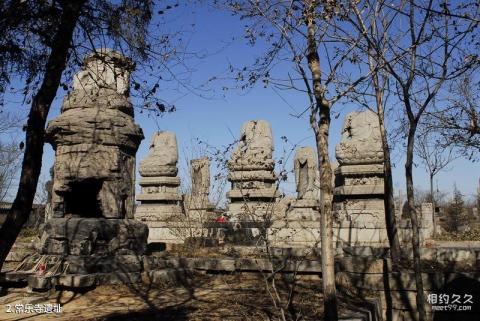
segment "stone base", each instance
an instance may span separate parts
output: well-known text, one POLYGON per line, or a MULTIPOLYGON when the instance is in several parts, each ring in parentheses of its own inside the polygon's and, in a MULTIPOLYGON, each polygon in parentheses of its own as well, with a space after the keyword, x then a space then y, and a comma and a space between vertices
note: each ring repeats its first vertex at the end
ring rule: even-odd
POLYGON ((319 208, 314 205, 318 202, 310 200, 299 200, 291 204, 290 208, 287 210, 285 219, 289 221, 298 221, 296 220, 305 221, 319 221, 320 217, 320 213, 318 209, 319 208))
MULTIPOLYGON (((315 228, 303 226, 300 224, 292 224, 288 227, 278 228, 272 227, 268 229, 269 237, 271 242, 271 246, 282 248, 311 248, 320 247, 321 242, 320 231, 319 225, 315 228)), ((318 222, 313 222, 315 223, 318 225, 318 222)))
POLYGON ((147 223, 149 230, 149 234, 148 243, 184 244, 188 238, 208 237, 209 231, 207 228, 203 227, 202 223, 193 221, 190 222, 186 220, 184 221, 156 222, 151 221, 147 223))
POLYGON ((119 271, 126 272, 138 272, 142 271, 142 261, 141 256, 129 255, 117 255, 115 256, 70 256, 65 259, 64 264, 68 264, 65 272, 69 274, 78 274, 101 273, 107 273, 119 271))
POLYGON ((378 224, 385 225, 385 221, 384 200, 380 198, 375 198, 371 199, 350 199, 339 202, 334 202, 333 209, 338 219, 342 221, 346 220, 351 221, 357 223, 374 222, 378 224))
POLYGON ((276 212, 276 204, 274 203, 246 201, 247 202, 237 202, 228 204, 228 208, 227 212, 232 220, 240 221, 263 222, 267 219, 273 217, 276 212))
POLYGON ((141 221, 145 222, 152 221, 164 221, 177 220, 180 218, 186 217, 184 216, 181 206, 176 204, 141 204, 137 206, 135 213, 135 219, 141 221))
MULTIPOLYGON (((255 245, 263 247, 265 238, 268 238, 270 246, 282 248, 313 248, 320 247, 320 224, 318 220, 274 220, 269 227, 265 227, 262 222, 227 222, 223 223, 217 222, 150 222, 149 243, 185 244, 190 239, 206 238, 218 240, 218 244, 233 245, 255 245)), ((380 224, 372 223, 362 223, 344 222, 340 224, 335 224, 333 230, 335 244, 339 243, 345 246, 359 246, 388 247, 388 240, 385 227, 380 224)), ((399 234, 403 236, 403 230, 399 228, 399 234)))
POLYGON ((148 233, 148 227, 144 224, 135 220, 123 219, 87 218, 56 218, 48 220, 45 224, 44 229, 40 242, 39 249, 40 254, 60 255, 61 256, 74 255, 78 256, 89 255, 141 255, 145 253, 146 249, 148 233))
POLYGON ((136 284, 143 282, 147 284, 182 284, 187 275, 187 271, 176 268, 163 268, 165 269, 140 272, 133 272, 119 271, 112 273, 73 274, 64 274, 50 277, 31 275, 27 277, 28 286, 32 289, 39 290, 47 290, 56 286, 60 286, 72 288, 84 288, 101 285, 136 284))
POLYGON ((270 199, 273 201, 280 196, 278 189, 274 188, 260 188, 256 189, 235 189, 231 190, 226 193, 227 198, 234 199, 238 199, 248 201, 252 201, 256 198, 266 199, 270 199))
POLYGON ((54 275, 59 273, 66 274, 79 274, 102 273, 108 273, 120 271, 123 272, 139 272, 143 270, 142 255, 97 255, 84 255, 80 256, 74 255, 63 256, 59 255, 33 255, 25 259, 22 263, 22 268, 25 270, 33 270, 41 260, 45 266, 46 275, 54 275))

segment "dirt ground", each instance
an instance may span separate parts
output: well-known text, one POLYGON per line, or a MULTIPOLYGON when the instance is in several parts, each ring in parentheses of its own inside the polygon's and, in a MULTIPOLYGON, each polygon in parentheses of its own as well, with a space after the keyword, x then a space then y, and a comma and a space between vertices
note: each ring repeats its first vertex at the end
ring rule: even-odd
MULTIPOLYGON (((172 285, 166 284, 153 286, 144 284, 105 286, 100 286, 83 293, 64 290, 52 293, 44 299, 37 293, 27 293, 26 289, 10 289, 8 294, 0 298, 0 320, 161 320, 279 320, 279 310, 274 307, 263 278, 259 275, 251 274, 235 274, 233 275, 196 275, 189 279, 181 285, 172 285), (7 313, 7 304, 12 308, 17 304, 61 304, 62 310, 61 314, 13 313, 7 313)), ((318 320, 322 318, 322 300, 320 288, 320 279, 312 277, 308 280, 303 280, 297 284, 292 309, 284 313, 303 317, 299 320, 318 320)), ((276 284, 285 303, 288 296, 279 278, 276 284)))

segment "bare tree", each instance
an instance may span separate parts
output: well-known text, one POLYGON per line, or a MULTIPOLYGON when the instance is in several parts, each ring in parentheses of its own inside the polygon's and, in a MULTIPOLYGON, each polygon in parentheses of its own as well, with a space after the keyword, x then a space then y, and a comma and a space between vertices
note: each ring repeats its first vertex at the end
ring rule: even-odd
POLYGON ((246 37, 251 45, 255 45, 260 39, 267 44, 267 51, 255 60, 254 64, 237 70, 232 67, 232 71, 236 71, 236 77, 242 84, 241 88, 246 88, 261 80, 264 86, 272 85, 279 90, 297 90, 306 94, 309 106, 298 117, 308 115, 309 123, 315 136, 320 176, 320 196, 322 279, 323 285, 325 320, 334 320, 338 319, 334 269, 332 200, 333 196, 332 179, 333 175, 329 155, 329 134, 333 106, 344 99, 354 88, 368 79, 373 71, 359 65, 356 52, 362 34, 353 28, 347 18, 350 13, 349 7, 337 1, 318 1, 314 0, 294 1, 251 1, 224 1, 230 10, 248 23, 246 27, 246 37), (279 76, 278 69, 286 72, 279 76))
POLYGON ((477 216, 480 210, 480 178, 477 186, 476 197, 476 205, 475 203, 477 210, 477 216))
POLYGON ((463 155, 470 159, 477 159, 480 148, 480 111, 479 94, 480 84, 472 72, 460 78, 449 82, 449 89, 448 94, 435 105, 435 109, 431 110, 428 114, 431 129, 439 133, 443 139, 441 143, 443 148, 450 146, 457 148, 463 155))
MULTIPOLYGON (((427 109, 432 105, 437 95, 447 80, 455 79, 470 69, 476 66, 477 62, 470 53, 473 47, 469 46, 468 38, 477 28, 476 20, 456 18, 452 19, 450 6, 446 1, 439 3, 432 1, 417 1, 411 0, 392 4, 388 7, 399 14, 399 21, 403 24, 393 25, 386 31, 401 36, 388 38, 385 46, 377 46, 375 42, 371 42, 375 51, 383 54, 388 58, 385 63, 386 69, 391 75, 395 81, 394 92, 399 102, 403 105, 406 115, 407 141, 405 169, 407 196, 407 200, 412 226, 412 241, 414 268, 416 280, 418 313, 421 321, 426 320, 425 300, 421 275, 420 246, 418 216, 415 206, 413 178, 413 164, 415 140, 418 126, 427 109), (400 55, 400 59, 391 59, 400 55)), ((478 10, 473 2, 464 2, 455 4, 455 12, 470 10, 478 14, 478 10)))
POLYGON ((8 137, 8 142, 0 139, 0 202, 4 201, 10 190, 13 182, 18 171, 19 167, 21 153, 20 142, 17 141, 14 136, 15 135, 14 131, 18 128, 20 122, 18 118, 14 117, 10 114, 3 112, 0 121, 0 134, 5 137, 8 137))
POLYGON ((422 163, 429 174, 430 192, 430 197, 432 204, 433 231, 433 235, 436 236, 435 212, 436 202, 434 190, 434 178, 439 172, 443 170, 453 161, 457 158, 454 155, 452 148, 443 149, 441 146, 439 139, 435 137, 434 133, 427 129, 423 129, 418 135, 415 143, 416 155, 420 158, 422 163))
MULTIPOLYGON (((384 190, 385 196, 384 201, 385 215, 385 219, 390 248, 390 255, 395 265, 400 259, 400 247, 395 214, 395 206, 390 148, 388 138, 388 134, 385 123, 385 110, 387 106, 387 101, 389 97, 389 87, 391 80, 391 76, 385 68, 387 60, 385 46, 388 42, 390 37, 396 37, 388 33, 389 26, 399 18, 396 12, 386 9, 387 4, 383 1, 365 1, 362 6, 358 6, 354 3, 351 4, 353 14, 350 17, 352 24, 361 34, 364 40, 358 44, 358 50, 365 58, 365 63, 368 67, 370 71, 370 81, 355 89, 350 96, 366 108, 371 109, 373 104, 378 117, 384 157, 384 190), (382 50, 375 50, 375 48, 382 48, 382 50)), ((392 56, 393 60, 401 59, 401 53, 397 56, 392 56)))

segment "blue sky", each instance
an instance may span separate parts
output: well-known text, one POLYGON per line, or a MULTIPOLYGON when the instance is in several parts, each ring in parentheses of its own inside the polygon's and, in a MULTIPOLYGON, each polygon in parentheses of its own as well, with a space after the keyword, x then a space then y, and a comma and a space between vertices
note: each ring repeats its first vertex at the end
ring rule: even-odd
MULTIPOLYGON (((137 162, 146 157, 151 135, 157 130, 168 130, 176 133, 179 147, 180 157, 179 165, 183 181, 189 179, 186 172, 185 160, 196 146, 192 146, 192 139, 197 137, 213 146, 221 147, 231 143, 239 133, 242 123, 249 120, 262 119, 270 122, 273 131, 275 147, 275 157, 280 159, 291 146, 282 141, 281 136, 286 136, 290 142, 302 146, 314 146, 314 138, 306 117, 296 118, 291 115, 300 112, 308 105, 305 95, 298 92, 279 92, 269 87, 264 89, 259 82, 257 87, 246 91, 234 90, 221 91, 222 81, 210 83, 210 99, 205 99, 194 93, 189 93, 173 83, 163 84, 160 89, 166 100, 175 102, 178 111, 159 118, 149 115, 136 113, 136 121, 143 129, 146 138, 142 143, 137 154, 137 162)), ((206 54, 204 59, 194 59, 188 63, 195 71, 190 76, 191 84, 201 84, 213 76, 224 75, 229 63, 239 66, 252 61, 258 48, 252 48, 245 44, 243 37, 243 23, 228 13, 218 11, 210 7, 196 5, 187 11, 180 8, 168 18, 168 24, 172 30, 181 27, 187 30, 186 35, 189 40, 189 50, 206 54)), ((480 164, 458 159, 448 169, 437 176, 439 190, 452 191, 454 183, 466 195, 471 195, 476 192, 480 170, 480 164)), ((334 149, 339 140, 343 119, 347 112, 359 109, 355 105, 343 106, 338 105, 336 111, 340 113, 340 117, 332 120, 330 139, 330 152, 334 161, 334 149)), ((405 189, 403 151, 396 147, 394 154, 394 186, 397 191, 405 189)), ((53 163, 54 155, 52 148, 48 144, 45 148, 42 175, 42 181, 48 180, 48 171, 53 163)), ((29 106, 21 106, 21 98, 11 94, 6 97, 6 109, 12 111, 20 111, 24 114, 29 106)), ((414 184, 424 189, 428 189, 428 176, 420 165, 414 169, 414 184)), ((64 92, 59 91, 48 119, 58 116, 64 92)), ((288 193, 294 193, 293 177, 281 187, 288 193)), ((292 158, 286 167, 292 168, 292 158)))

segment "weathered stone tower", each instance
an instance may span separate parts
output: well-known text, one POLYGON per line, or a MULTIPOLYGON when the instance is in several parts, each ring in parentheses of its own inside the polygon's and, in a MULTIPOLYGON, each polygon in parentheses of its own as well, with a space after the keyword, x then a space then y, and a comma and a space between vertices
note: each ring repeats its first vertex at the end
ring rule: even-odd
POLYGON ((103 49, 91 54, 85 58, 81 71, 74 76, 73 89, 64 99, 60 116, 49 122, 46 132, 46 138, 55 150, 55 160, 51 201, 51 218, 46 222, 41 241, 41 254, 69 256, 71 261, 70 268, 80 273, 96 272, 99 267, 95 260, 106 256, 130 254, 141 255, 145 251, 148 232, 147 226, 133 219, 135 194, 135 155, 143 136, 141 128, 133 121, 133 107, 129 99, 129 78, 134 65, 131 60, 114 51, 103 49))
POLYGON ((149 153, 146 159, 140 161, 140 173, 142 177, 140 180, 141 194, 137 196, 137 200, 142 203, 136 208, 135 218, 144 222, 149 226, 149 242, 182 243, 181 236, 176 231, 184 225, 185 215, 182 205, 182 195, 179 193, 180 179, 177 175, 178 150, 176 136, 174 132, 161 131, 153 135, 149 153))
POLYGON ((180 179, 177 175, 178 150, 177 146, 176 135, 172 132, 162 131, 153 135, 148 157, 140 162, 140 173, 142 177, 140 180, 141 194, 136 197, 141 203, 137 209, 135 217, 140 220, 145 221, 167 221, 173 217, 182 214, 181 202, 182 198, 178 190, 180 183, 180 179))
POLYGON ((338 236, 344 243, 349 245, 360 244, 365 245, 372 244, 388 244, 385 228, 384 195, 384 175, 383 164, 384 158, 377 115, 371 111, 349 113, 346 117, 343 125, 341 142, 336 146, 336 155, 339 165, 335 172, 334 207, 338 220, 338 236))
POLYGON ((228 178, 231 183, 231 190, 226 194, 230 201, 228 208, 228 213, 237 220, 246 221, 262 221, 268 216, 273 214, 274 209, 273 207, 279 194, 276 187, 276 176, 274 172, 274 162, 272 158, 274 148, 271 129, 268 122, 261 120, 245 122, 242 127, 239 142, 228 164, 230 172, 228 178))

